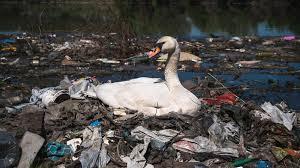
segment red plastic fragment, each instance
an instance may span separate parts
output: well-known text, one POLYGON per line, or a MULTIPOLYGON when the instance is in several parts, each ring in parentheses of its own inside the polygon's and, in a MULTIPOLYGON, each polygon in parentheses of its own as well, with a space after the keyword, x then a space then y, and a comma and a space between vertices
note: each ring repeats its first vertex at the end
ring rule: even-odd
POLYGON ((203 100, 206 104, 211 105, 216 105, 227 104, 231 104, 231 105, 235 104, 237 100, 237 96, 235 94, 231 93, 225 93, 225 94, 218 96, 215 98, 204 98, 203 100))

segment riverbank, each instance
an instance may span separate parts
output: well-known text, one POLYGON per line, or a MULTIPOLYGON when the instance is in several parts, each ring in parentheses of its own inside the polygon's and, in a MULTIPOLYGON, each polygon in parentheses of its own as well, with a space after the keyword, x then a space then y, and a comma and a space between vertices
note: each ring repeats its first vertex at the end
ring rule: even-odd
MULTIPOLYGON (((1 35, 0 51, 0 87, 1 93, 0 98, 1 132, 11 132, 15 140, 11 139, 16 144, 35 137, 28 133, 23 137, 26 130, 39 135, 39 152, 32 165, 47 167, 79 167, 86 164, 97 165, 93 158, 99 158, 99 164, 111 167, 139 166, 172 167, 188 167, 192 166, 223 167, 242 165, 252 167, 260 164, 269 165, 287 165, 291 167, 299 163, 299 123, 300 61, 299 37, 293 36, 271 37, 231 37, 213 36, 199 40, 188 40, 178 39, 182 51, 179 66, 179 77, 184 86, 202 100, 203 105, 198 116, 193 118, 176 114, 163 117, 149 117, 136 114, 132 111, 111 109, 88 95, 88 86, 113 81, 120 81, 143 76, 152 77, 162 77, 166 58, 148 59, 145 53, 152 48, 157 39, 152 37, 126 38, 119 33, 97 34, 67 33, 62 35, 49 33, 37 35, 22 33, 23 34, 1 35), (45 88, 44 92, 38 88, 45 88)), ((17 165, 20 153, 16 150, 13 156, 17 165)), ((6 134, 0 134, 8 139, 6 134)), ((15 145, 14 150, 19 148, 15 145)))

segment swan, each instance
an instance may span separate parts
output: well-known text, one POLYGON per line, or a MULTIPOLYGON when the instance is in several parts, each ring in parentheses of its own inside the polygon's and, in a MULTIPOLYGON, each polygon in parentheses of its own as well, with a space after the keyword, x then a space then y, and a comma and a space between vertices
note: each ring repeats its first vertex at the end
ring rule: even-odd
POLYGON ((103 103, 115 108, 125 108, 142 113, 147 116, 160 116, 169 114, 171 112, 187 115, 195 116, 200 108, 201 104, 198 98, 192 93, 183 87, 178 77, 177 70, 177 66, 180 56, 180 50, 178 42, 175 38, 168 36, 164 36, 158 40, 153 50, 148 53, 148 57, 151 58, 155 57, 161 54, 168 54, 167 62, 164 73, 165 77, 165 81, 159 78, 154 78, 142 77, 126 81, 111 83, 107 83, 100 85, 95 88, 96 95, 103 103))

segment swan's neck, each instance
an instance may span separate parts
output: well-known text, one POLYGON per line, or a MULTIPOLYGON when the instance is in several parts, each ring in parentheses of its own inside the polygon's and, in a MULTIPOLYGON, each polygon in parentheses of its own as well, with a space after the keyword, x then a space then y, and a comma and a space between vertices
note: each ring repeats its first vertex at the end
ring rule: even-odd
POLYGON ((177 46, 173 54, 168 56, 167 64, 164 73, 166 82, 169 89, 172 90, 175 88, 182 86, 179 80, 177 72, 177 64, 179 60, 180 56, 180 50, 178 46, 177 46))

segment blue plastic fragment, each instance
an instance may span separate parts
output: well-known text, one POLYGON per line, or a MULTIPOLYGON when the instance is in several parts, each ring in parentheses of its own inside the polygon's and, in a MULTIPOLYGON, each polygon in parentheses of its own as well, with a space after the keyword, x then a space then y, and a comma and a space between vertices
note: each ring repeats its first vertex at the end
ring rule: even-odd
POLYGON ((91 125, 89 126, 96 127, 101 125, 101 121, 97 120, 93 121, 89 124, 91 125))
POLYGON ((256 168, 271 168, 272 166, 270 162, 268 161, 263 160, 259 160, 256 164, 256 168))

